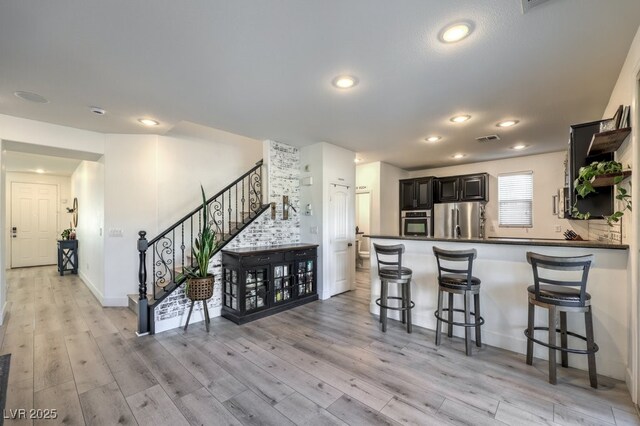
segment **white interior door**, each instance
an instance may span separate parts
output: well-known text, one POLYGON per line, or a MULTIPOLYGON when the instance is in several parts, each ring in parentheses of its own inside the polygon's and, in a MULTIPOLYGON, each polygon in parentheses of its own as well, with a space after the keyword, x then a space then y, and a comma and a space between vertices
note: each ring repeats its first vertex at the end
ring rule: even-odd
POLYGON ((350 290, 351 286, 351 268, 350 237, 351 231, 349 221, 349 192, 347 187, 338 185, 330 185, 330 192, 329 215, 329 237, 331 256, 329 267, 332 280, 331 296, 350 290))
POLYGON ((55 264, 57 260, 56 252, 57 248, 57 186, 53 185, 29 183, 21 183, 13 182, 11 188, 11 267, 23 267, 55 264))

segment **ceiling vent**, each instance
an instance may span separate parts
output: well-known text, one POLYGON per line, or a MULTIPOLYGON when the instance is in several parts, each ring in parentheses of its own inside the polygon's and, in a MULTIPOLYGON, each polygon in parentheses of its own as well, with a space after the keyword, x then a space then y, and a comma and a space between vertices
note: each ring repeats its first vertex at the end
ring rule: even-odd
POLYGON ((527 13, 529 10, 544 3, 548 1, 549 0, 521 0, 522 4, 522 6, 523 14, 527 13))
POLYGON ((477 141, 481 143, 493 142, 501 140, 500 139, 500 137, 496 134, 492 135, 490 135, 476 138, 477 141))

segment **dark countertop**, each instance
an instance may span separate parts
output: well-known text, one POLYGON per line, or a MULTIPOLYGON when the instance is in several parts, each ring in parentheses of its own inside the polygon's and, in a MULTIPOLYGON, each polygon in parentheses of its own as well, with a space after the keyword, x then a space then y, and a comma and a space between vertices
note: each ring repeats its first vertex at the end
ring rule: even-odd
POLYGON ((298 243, 293 244, 280 245, 268 246, 243 247, 232 249, 228 249, 222 250, 222 253, 234 255, 261 254, 265 253, 282 252, 294 250, 302 250, 306 249, 317 248, 319 244, 298 243))
POLYGON ((458 239, 444 238, 401 236, 381 235, 364 235, 367 237, 378 239, 413 240, 418 241, 431 241, 454 242, 469 243, 492 244, 517 245, 540 246, 569 247, 586 248, 605 249, 625 250, 630 247, 625 244, 614 244, 596 241, 571 241, 556 239, 538 239, 516 238, 498 238, 492 237, 485 239, 458 239))

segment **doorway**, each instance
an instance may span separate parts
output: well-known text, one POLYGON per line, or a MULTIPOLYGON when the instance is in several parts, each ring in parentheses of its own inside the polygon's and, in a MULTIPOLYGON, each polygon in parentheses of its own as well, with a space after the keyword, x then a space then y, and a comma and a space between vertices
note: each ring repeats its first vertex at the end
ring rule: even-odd
POLYGON ((332 288, 331 289, 331 296, 345 292, 350 290, 352 281, 351 276, 351 253, 350 232, 354 232, 352 231, 349 219, 349 207, 350 195, 348 186, 336 184, 331 184, 329 192, 329 229, 330 261, 329 265, 332 288))
POLYGON ((370 248, 370 239, 364 235, 370 235, 371 209, 371 193, 367 191, 368 192, 360 192, 356 193, 356 225, 357 229, 356 238, 356 269, 369 270, 370 248))
POLYGON ((56 185, 24 182, 11 182, 11 217, 10 222, 11 244, 11 268, 51 265, 56 263, 56 250, 58 215, 57 209, 58 199, 58 189, 56 185))

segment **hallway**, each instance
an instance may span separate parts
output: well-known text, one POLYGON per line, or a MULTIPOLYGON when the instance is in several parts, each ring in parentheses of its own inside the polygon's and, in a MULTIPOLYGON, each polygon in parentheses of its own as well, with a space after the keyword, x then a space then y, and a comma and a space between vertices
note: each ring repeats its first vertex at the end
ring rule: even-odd
MULTIPOLYGON (((433 332, 418 328, 409 336, 396 321, 391 321, 387 334, 380 333, 377 318, 369 313, 368 273, 358 272, 357 289, 323 302, 316 302, 241 326, 214 317, 209 335, 202 324, 193 324, 187 333, 179 330, 134 339, 135 316, 126 308, 102 308, 77 276, 58 277, 54 267, 9 270, 8 274, 10 311, 2 331, 2 353, 12 353, 7 409, 25 408, 58 409, 58 419, 34 424, 146 424, 150 425, 219 424, 247 425, 328 424, 639 424, 624 383, 601 377, 601 389, 590 390, 585 372, 561 368, 557 387, 546 383, 546 362, 537 359, 532 368, 517 354, 485 346, 470 358, 464 356, 462 339, 444 339, 442 347, 433 346, 433 332)), ((9 421, 5 424, 31 424, 31 420, 9 421)))

